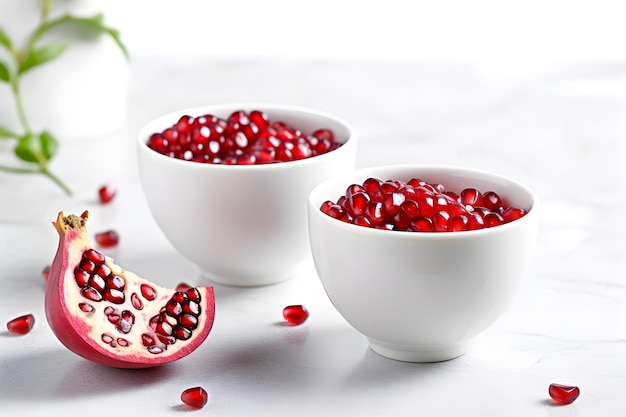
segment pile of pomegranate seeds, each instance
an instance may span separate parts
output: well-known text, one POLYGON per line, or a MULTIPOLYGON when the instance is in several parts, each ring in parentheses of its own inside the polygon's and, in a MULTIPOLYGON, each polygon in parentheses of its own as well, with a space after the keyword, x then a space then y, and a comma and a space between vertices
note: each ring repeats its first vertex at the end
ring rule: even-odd
POLYGON ((199 409, 204 407, 208 401, 208 395, 206 391, 201 387, 195 387, 184 390, 181 394, 181 401, 191 407, 199 409))
POLYGON ((288 305, 283 310, 283 316, 288 323, 294 325, 299 325, 305 322, 309 318, 309 313, 307 309, 302 305, 288 305))
POLYGON ((228 118, 224 119, 211 115, 196 117, 185 115, 180 118, 177 123, 161 132, 152 134, 147 143, 148 147, 161 154, 178 159, 204 163, 234 165, 251 165, 293 161, 320 155, 340 147, 341 143, 336 142, 332 130, 321 128, 307 135, 299 130, 280 121, 270 121, 267 114, 259 110, 246 111, 240 110, 232 113, 228 118))
POLYGON ((555 403, 562 405, 570 404, 578 398, 580 394, 580 390, 578 387, 554 383, 549 385, 549 394, 555 403))
POLYGON ((34 325, 35 320, 33 314, 27 314, 10 320, 7 324, 7 328, 10 333, 18 335, 22 335, 26 334, 30 332, 34 325))
POLYGON ((343 196, 335 202, 328 200, 321 205, 320 210, 331 217, 360 226, 380 229, 417 232, 452 232, 482 229, 499 225, 521 218, 526 214, 526 210, 507 206, 498 194, 490 191, 483 193, 473 188, 467 188, 458 193, 446 190, 442 184, 434 184, 415 178, 408 181, 390 180, 382 181, 375 178, 368 178, 361 184, 350 185, 343 196))

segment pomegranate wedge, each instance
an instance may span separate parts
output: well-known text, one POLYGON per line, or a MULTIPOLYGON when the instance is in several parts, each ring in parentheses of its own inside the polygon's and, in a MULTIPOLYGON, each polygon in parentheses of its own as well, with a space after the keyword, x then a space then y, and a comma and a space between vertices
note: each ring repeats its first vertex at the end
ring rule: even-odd
POLYGON ((80 217, 72 214, 65 217, 61 211, 53 224, 59 234, 59 246, 50 270, 45 297, 45 309, 47 321, 57 338, 70 350, 88 360, 109 366, 124 368, 146 368, 174 361, 186 356, 196 349, 207 337, 213 325, 215 309, 213 287, 194 287, 180 291, 160 287, 115 264, 112 259, 104 255, 94 248, 86 232, 87 210, 80 217))

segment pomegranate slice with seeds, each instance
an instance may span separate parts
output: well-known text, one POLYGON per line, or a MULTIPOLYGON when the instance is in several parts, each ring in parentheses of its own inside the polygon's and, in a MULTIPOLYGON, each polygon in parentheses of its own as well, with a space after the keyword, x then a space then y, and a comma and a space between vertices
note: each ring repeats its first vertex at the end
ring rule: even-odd
POLYGON ((33 314, 27 314, 10 320, 7 324, 7 328, 10 333, 18 335, 23 335, 29 333, 33 327, 35 320, 33 314))
POLYGON ((305 322, 309 316, 308 310, 302 305, 288 305, 283 310, 283 316, 288 323, 295 325, 299 325, 305 322))
POLYGON ((163 288, 141 278, 129 271, 124 270, 94 248, 86 233, 87 210, 81 216, 71 215, 65 217, 61 211, 53 224, 60 236, 57 252, 51 267, 46 288, 45 303, 46 318, 54 334, 67 348, 86 359, 109 366, 124 368, 146 368, 174 361, 186 356, 199 347, 209 334, 213 324, 215 309, 213 287, 194 287, 178 290, 163 288))
POLYGON ((573 402, 577 399, 580 394, 580 390, 578 387, 574 386, 552 383, 549 387, 549 394, 552 399, 558 404, 564 405, 569 404, 573 402))
POLYGON ((208 395, 206 391, 201 387, 194 387, 184 390, 181 394, 181 399, 183 402, 191 407, 200 409, 206 405, 208 401, 208 395))

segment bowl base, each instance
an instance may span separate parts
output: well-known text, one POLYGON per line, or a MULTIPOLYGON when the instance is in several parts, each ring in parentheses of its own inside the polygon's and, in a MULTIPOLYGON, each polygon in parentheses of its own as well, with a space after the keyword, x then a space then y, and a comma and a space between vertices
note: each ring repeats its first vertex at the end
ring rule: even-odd
POLYGON ((302 267, 301 263, 287 272, 283 271, 274 273, 267 273, 251 275, 238 275, 220 274, 209 272, 205 270, 200 270, 201 277, 216 284, 235 287, 253 287, 277 284, 288 280, 296 276, 302 267))
POLYGON ((458 357, 462 355, 466 352, 468 346, 468 342, 462 342, 450 345, 432 346, 419 346, 392 344, 368 338, 370 347, 376 353, 384 357, 404 362, 425 363, 447 361, 458 357))

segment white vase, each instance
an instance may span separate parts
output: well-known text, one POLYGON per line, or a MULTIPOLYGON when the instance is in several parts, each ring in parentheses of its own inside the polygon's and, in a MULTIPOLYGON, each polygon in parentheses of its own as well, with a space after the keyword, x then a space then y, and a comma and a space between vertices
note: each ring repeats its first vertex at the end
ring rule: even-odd
MULTIPOLYGON (((93 202, 99 185, 117 177, 120 142, 127 132, 124 131, 129 77, 129 62, 112 38, 107 35, 96 35, 80 27, 67 25, 58 27, 44 36, 38 44, 43 45, 53 42, 66 42, 68 47, 60 57, 24 73, 20 84, 24 109, 33 132, 49 131, 59 142, 59 148, 49 167, 74 191, 70 198, 58 187, 42 175, 29 175, 0 172, 0 222, 36 222, 65 207, 93 202)), ((19 49, 23 46, 38 23, 41 15, 41 0, 0 0, 0 25, 19 49)), ((102 12, 106 20, 106 2, 95 0, 55 0, 50 16, 56 17, 68 12, 76 16, 90 17, 102 12)), ((8 84, 0 82, 0 124, 19 133, 23 132, 17 114, 15 103, 8 84)), ((20 162, 13 154, 14 141, 0 141, 0 165, 20 166, 20 162)), ((9 63, 7 51, 0 46, 0 59, 9 63)))
MULTIPOLYGON (((80 140, 100 137, 116 131, 123 125, 125 120, 129 74, 128 61, 112 38, 107 35, 95 35, 80 27, 67 25, 55 28, 41 39, 40 45, 55 42, 67 42, 67 49, 60 57, 24 73, 20 83, 24 108, 33 131, 49 130, 59 141, 80 140)), ((41 0, 0 0, 0 25, 18 47, 22 47, 38 23, 41 13, 41 0)), ((106 2, 95 0, 56 0, 51 11, 51 18, 70 12, 75 16, 89 17, 101 12, 105 13, 106 2)), ((3 82, 0 86, 0 124, 19 130, 19 125, 14 102, 8 85, 3 82)), ((2 49, 0 58, 6 61, 7 53, 2 49)))

